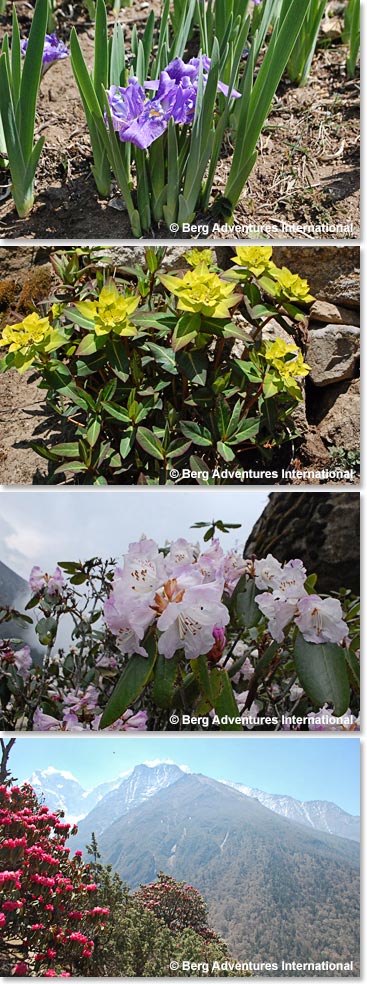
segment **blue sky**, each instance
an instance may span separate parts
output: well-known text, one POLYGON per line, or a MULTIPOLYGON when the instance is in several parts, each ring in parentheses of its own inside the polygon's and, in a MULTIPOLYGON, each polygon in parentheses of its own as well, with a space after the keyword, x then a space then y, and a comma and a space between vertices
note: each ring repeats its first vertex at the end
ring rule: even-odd
POLYGON ((359 739, 351 736, 314 737, 268 736, 245 737, 219 736, 126 736, 100 736, 82 737, 60 736, 18 737, 11 753, 10 763, 13 775, 20 781, 29 777, 33 771, 52 766, 57 769, 71 772, 85 788, 90 788, 103 781, 110 780, 143 762, 171 761, 216 779, 232 780, 269 792, 290 795, 302 800, 321 799, 336 803, 348 812, 359 814, 359 739))
POLYGON ((237 540, 243 544, 268 501, 268 492, 260 490, 256 492, 239 488, 218 487, 214 490, 201 487, 183 488, 134 487, 123 489, 37 489, 0 489, 0 560, 26 579, 34 563, 49 571, 60 560, 85 560, 97 555, 119 559, 131 541, 139 539, 143 533, 163 544, 166 539, 188 538, 196 542, 199 531, 191 530, 190 526, 198 521, 210 521, 214 518, 229 522, 242 523, 242 528, 222 537, 222 542, 230 548, 237 540))

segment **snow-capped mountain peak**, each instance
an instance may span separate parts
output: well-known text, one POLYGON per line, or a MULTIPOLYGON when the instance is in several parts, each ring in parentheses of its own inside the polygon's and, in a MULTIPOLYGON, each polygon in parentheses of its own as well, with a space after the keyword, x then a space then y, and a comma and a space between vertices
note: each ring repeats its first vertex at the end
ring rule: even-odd
POLYGON ((327 833, 347 838, 353 840, 359 840, 359 829, 360 823, 359 818, 348 813, 335 804, 327 801, 300 801, 290 796, 278 794, 273 794, 235 782, 222 780, 223 784, 236 789, 244 795, 258 800, 263 806, 288 819, 327 833))

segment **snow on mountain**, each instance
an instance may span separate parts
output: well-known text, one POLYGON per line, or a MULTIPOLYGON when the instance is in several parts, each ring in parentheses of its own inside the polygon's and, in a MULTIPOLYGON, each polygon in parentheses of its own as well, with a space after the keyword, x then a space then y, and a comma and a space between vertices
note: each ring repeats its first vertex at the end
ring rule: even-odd
POLYGON ((123 774, 110 782, 104 782, 92 789, 86 791, 81 784, 69 771, 58 770, 51 766, 45 769, 36 771, 31 775, 28 781, 38 794, 43 796, 48 807, 53 810, 63 810, 69 823, 76 823, 84 817, 111 791, 117 788, 128 773, 123 774))
POLYGON ((181 768, 170 762, 157 762, 157 764, 142 764, 131 770, 121 774, 113 780, 101 783, 92 789, 86 791, 81 784, 70 772, 58 770, 51 766, 33 773, 28 780, 38 794, 43 796, 48 807, 53 810, 63 810, 69 823, 79 823, 90 814, 94 824, 92 828, 96 833, 132 807, 144 801, 182 776, 187 770, 185 766, 181 768))
POLYGON ((126 779, 116 788, 108 793, 78 825, 78 833, 73 840, 74 849, 82 849, 90 842, 93 831, 97 838, 108 827, 122 816, 174 783, 183 777, 184 771, 174 764, 164 762, 152 767, 143 764, 136 766, 126 779))
MULTIPOLYGON (((28 780, 39 795, 43 794, 46 804, 53 810, 62 809, 69 823, 78 823, 79 828, 74 847, 82 847, 89 843, 92 831, 98 836, 110 825, 134 808, 182 778, 189 770, 170 761, 165 762, 155 761, 141 764, 109 781, 99 784, 93 789, 85 790, 81 784, 70 772, 58 770, 51 766, 41 771, 36 771, 28 780)), ((238 783, 222 780, 223 785, 229 786, 245 796, 259 801, 263 806, 289 820, 320 831, 355 841, 359 841, 359 817, 353 816, 334 804, 326 801, 301 801, 289 796, 272 794, 238 783)))
POLYGON ((223 784, 236 789, 244 795, 258 800, 263 806, 288 819, 327 833, 353 840, 358 842, 360 834, 360 818, 348 813, 333 803, 325 801, 299 801, 292 797, 284 795, 272 794, 237 783, 222 780, 223 784))

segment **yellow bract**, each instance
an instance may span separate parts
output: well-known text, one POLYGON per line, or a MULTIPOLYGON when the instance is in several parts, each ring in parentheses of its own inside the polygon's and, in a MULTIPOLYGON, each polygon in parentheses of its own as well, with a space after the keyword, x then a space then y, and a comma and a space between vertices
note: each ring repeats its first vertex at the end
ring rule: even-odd
POLYGON ((294 343, 288 343, 282 339, 278 338, 273 342, 267 341, 265 344, 265 355, 266 359, 277 371, 280 377, 285 380, 291 378, 301 378, 307 376, 311 368, 308 364, 304 362, 302 354, 299 348, 294 343))
POLYGON ((194 270, 187 272, 182 279, 171 275, 161 275, 160 280, 168 290, 179 298, 178 305, 179 310, 202 314, 210 318, 225 318, 229 316, 229 311, 238 301, 239 295, 232 292, 232 285, 221 280, 216 273, 211 272, 205 263, 200 263, 194 270))
POLYGON ((101 291, 99 297, 96 301, 90 301, 80 302, 75 305, 76 309, 85 317, 94 323, 94 331, 97 336, 107 335, 112 332, 121 336, 137 336, 137 328, 129 322, 128 317, 137 307, 140 299, 136 297, 124 297, 117 289, 113 283, 104 285, 101 291))
MULTIPOLYGON (((269 267, 272 255, 272 247, 236 247, 236 256, 232 258, 232 262, 239 266, 247 268, 254 276, 258 277, 262 275, 269 267)), ((271 264, 272 268, 275 264, 271 264)))
POLYGON ((183 254, 187 262, 190 266, 194 268, 203 263, 210 265, 212 262, 212 253, 211 249, 198 249, 194 248, 183 254))
POLYGON ((278 268, 274 266, 272 273, 273 278, 277 281, 276 288, 277 296, 285 298, 290 301, 294 301, 304 303, 311 303, 315 298, 309 292, 309 286, 306 279, 302 279, 299 275, 291 273, 286 267, 278 268))
POLYGON ((13 325, 8 325, 3 329, 0 341, 0 346, 8 345, 10 352, 20 351, 24 353, 33 346, 37 345, 43 342, 49 333, 51 327, 48 318, 41 318, 34 312, 26 317, 23 321, 13 325))

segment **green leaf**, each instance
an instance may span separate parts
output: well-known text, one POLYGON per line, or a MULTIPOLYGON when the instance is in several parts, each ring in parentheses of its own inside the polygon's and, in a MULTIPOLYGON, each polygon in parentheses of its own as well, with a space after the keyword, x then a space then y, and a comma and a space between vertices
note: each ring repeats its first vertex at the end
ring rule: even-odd
POLYGON ((226 444, 220 441, 217 444, 217 449, 223 459, 227 462, 233 461, 235 457, 234 453, 230 447, 226 444))
POLYGON ((197 658, 190 660, 190 665, 195 678, 199 684, 203 695, 208 698, 212 707, 214 704, 214 697, 211 685, 211 675, 209 672, 207 659, 205 655, 202 655, 197 658))
POLYGON ((156 639, 154 635, 149 635, 142 644, 148 654, 147 658, 136 654, 128 657, 128 662, 107 704, 102 716, 100 724, 101 729, 108 727, 115 722, 140 695, 150 680, 157 657, 156 639))
POLYGON ((240 712, 236 702, 231 683, 228 674, 225 670, 221 670, 214 668, 211 674, 211 683, 214 700, 214 709, 220 720, 220 725, 221 730, 242 731, 243 729, 241 723, 236 723, 236 719, 240 717, 240 712))
POLYGON ((200 328, 201 319, 199 314, 188 314, 186 313, 178 319, 172 338, 172 348, 175 353, 190 343, 196 336, 200 328))
POLYGON ((192 351, 188 352, 180 352, 177 354, 176 361, 177 365, 184 376, 196 385, 205 386, 206 382, 208 367, 208 361, 207 357, 204 353, 197 351, 192 351))
POLYGON ((353 687, 359 694, 360 688, 360 664, 358 659, 353 651, 349 648, 350 649, 345 650, 345 655, 350 679, 353 687))
POLYGON ((47 618, 43 618, 39 620, 35 627, 35 630, 39 638, 40 643, 46 646, 50 645, 53 641, 56 635, 57 629, 58 624, 56 619, 52 617, 47 618))
POLYGON ((206 463, 203 459, 196 455, 191 455, 189 460, 191 472, 195 473, 199 477, 194 477, 193 481, 195 481, 200 485, 215 485, 214 479, 210 475, 210 470, 206 463))
POLYGON ((95 335, 91 333, 85 336, 80 343, 76 351, 77 356, 82 356, 93 354, 97 351, 96 340, 95 335))
POLYGON ((19 107, 20 111, 19 128, 20 136, 25 162, 28 163, 33 147, 36 104, 41 75, 42 60, 46 30, 48 6, 48 0, 37 0, 31 26, 26 53, 24 60, 20 90, 19 107))
POLYGON ((241 590, 236 594, 235 603, 237 618, 240 626, 248 628, 256 626, 261 619, 262 614, 256 602, 256 595, 259 593, 254 580, 248 580, 243 590, 241 590))
POLYGON ((174 352, 171 349, 160 346, 152 342, 147 343, 147 347, 154 357, 157 364, 166 371, 173 375, 177 374, 176 360, 174 352))
POLYGON ((147 428, 143 427, 138 427, 136 436, 139 444, 147 453, 156 459, 163 461, 165 458, 165 453, 162 445, 158 438, 154 434, 154 433, 147 428))
POLYGON ((213 443, 210 432, 206 427, 201 427, 198 423, 192 422, 180 421, 180 428, 184 436, 190 439, 195 444, 201 446, 211 447, 213 443))
POLYGON ((296 668, 300 682, 308 696, 318 707, 322 707, 326 703, 331 704, 336 716, 344 715, 348 707, 350 698, 350 692, 345 650, 335 644, 315 644, 306 642, 299 631, 296 639, 294 651, 296 668))
POLYGON ((108 415, 111 416, 119 421, 126 423, 130 423, 130 417, 128 411, 124 408, 110 402, 103 401, 102 404, 108 415))
POLYGON ((227 438, 227 443, 230 445, 236 445, 244 443, 257 435, 260 427, 260 421, 253 418, 249 418, 241 421, 241 422, 235 435, 227 438))
POLYGON ((77 455, 79 450, 79 446, 77 442, 72 442, 68 443, 61 443, 53 446, 52 448, 53 456, 52 460, 54 460, 54 456, 63 456, 73 458, 77 455))
POLYGON ((173 690, 177 676, 179 659, 179 654, 175 653, 171 660, 160 654, 158 654, 155 666, 152 696, 153 701, 158 707, 169 708, 172 703, 173 690))
POLYGON ((86 440, 91 447, 94 447, 99 437, 101 430, 101 424, 99 420, 94 420, 89 426, 86 433, 86 440))

